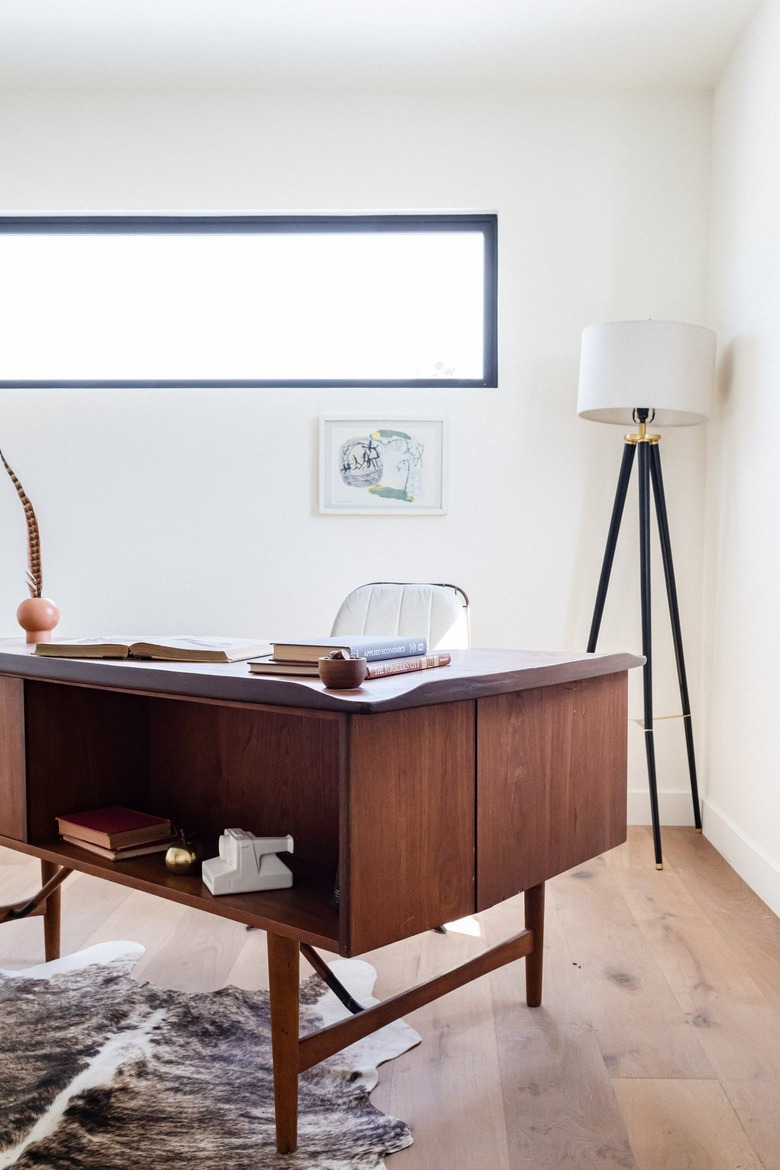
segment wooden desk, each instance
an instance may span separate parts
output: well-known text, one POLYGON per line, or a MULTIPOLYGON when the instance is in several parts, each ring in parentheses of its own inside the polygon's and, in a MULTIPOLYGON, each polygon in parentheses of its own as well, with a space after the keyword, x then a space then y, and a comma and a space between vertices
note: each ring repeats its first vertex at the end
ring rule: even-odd
MULTIPOLYGON (((297 1148, 297 1074, 346 1045, 457 986, 519 957, 526 957, 526 999, 531 1006, 540 1003, 545 880, 622 842, 626 835, 626 672, 643 661, 632 655, 568 655, 496 650, 456 651, 450 667, 374 680, 354 692, 326 692, 318 680, 251 676, 245 663, 216 666, 36 658, 21 642, 0 642, 0 843, 41 858, 44 882, 52 883, 36 910, 44 914, 47 959, 58 955, 58 879, 73 868, 266 930, 268 939, 278 1149, 284 1152, 297 1148), (299 952, 302 944, 354 956, 484 909, 525 890, 525 930, 459 968, 313 1035, 298 1037, 299 952), (293 889, 213 897, 196 876, 174 876, 158 854, 112 864, 57 839, 55 816, 112 802, 165 815, 200 836, 208 856, 216 855, 218 834, 231 825, 264 835, 293 834, 293 889), (337 870, 340 880, 340 911, 330 905, 337 870)), ((0 921, 21 911, 0 907, 0 921)))

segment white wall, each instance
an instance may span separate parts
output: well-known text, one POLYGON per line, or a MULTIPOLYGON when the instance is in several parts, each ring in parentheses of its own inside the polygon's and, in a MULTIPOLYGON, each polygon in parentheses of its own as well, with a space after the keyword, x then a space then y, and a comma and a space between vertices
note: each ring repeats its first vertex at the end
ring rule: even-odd
MULTIPOLYGON (((343 594, 359 582, 377 578, 444 579, 460 583, 472 597, 474 642, 485 645, 584 649, 622 447, 621 430, 580 421, 575 413, 580 331, 595 321, 639 316, 706 323, 711 98, 702 93, 598 95, 225 94, 105 93, 0 94, 0 207, 20 211, 254 211, 460 209, 497 210, 500 224, 500 388, 496 391, 9 391, 0 398, 0 442, 34 502, 42 528, 45 591, 62 606, 61 636, 182 630, 278 636, 322 634, 343 594), (446 414, 451 428, 449 513, 441 518, 319 516, 316 499, 316 435, 320 413, 446 414)), ((693 697, 697 702, 704 432, 674 432, 664 442, 665 471, 693 697)), ((606 613, 600 649, 640 649, 633 501, 606 613)), ((0 484, 0 635, 15 634, 15 607, 24 595, 25 548, 22 515, 10 483, 0 484)), ((682 731, 670 722, 657 730, 663 816, 669 821, 690 819, 682 731)), ((679 709, 659 576, 657 666, 659 714, 679 709)), ((633 820, 646 814, 644 759, 632 760, 633 820)), ((632 752, 642 753, 642 733, 635 730, 632 752)))
POLYGON ((777 213, 780 205, 780 3, 767 0, 747 31, 718 90, 714 108, 713 230, 712 265, 713 314, 723 350, 717 412, 709 428, 707 551, 705 568, 706 630, 705 674, 708 678, 707 772, 708 780, 705 832, 733 865, 775 910, 780 912, 780 797, 777 726, 778 664, 780 660, 778 510, 780 498, 780 220, 777 213))

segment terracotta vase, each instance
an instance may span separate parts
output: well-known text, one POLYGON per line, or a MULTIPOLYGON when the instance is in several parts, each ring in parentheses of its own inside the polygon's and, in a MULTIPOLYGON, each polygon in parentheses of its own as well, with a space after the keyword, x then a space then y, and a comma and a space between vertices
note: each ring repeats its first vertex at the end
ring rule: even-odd
POLYGON ((31 597, 24 600, 17 609, 17 620, 26 633, 26 643, 50 642, 52 638, 52 632, 60 617, 60 611, 54 602, 47 598, 37 597, 31 597))

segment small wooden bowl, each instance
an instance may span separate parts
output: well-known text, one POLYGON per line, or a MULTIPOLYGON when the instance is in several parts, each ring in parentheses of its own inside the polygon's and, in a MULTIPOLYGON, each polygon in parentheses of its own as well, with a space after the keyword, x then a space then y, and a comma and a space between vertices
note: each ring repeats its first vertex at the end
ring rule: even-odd
POLYGON ((367 660, 363 658, 339 658, 319 657, 318 662, 319 677, 327 689, 349 690, 359 688, 366 676, 367 670, 367 660))

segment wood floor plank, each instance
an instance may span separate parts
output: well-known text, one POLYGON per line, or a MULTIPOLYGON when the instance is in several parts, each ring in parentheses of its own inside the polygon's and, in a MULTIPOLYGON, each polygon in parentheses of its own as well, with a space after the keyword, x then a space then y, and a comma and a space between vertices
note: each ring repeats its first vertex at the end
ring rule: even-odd
MULTIPOLYGON (((435 1149, 437 1166, 457 1166, 459 1170, 512 1170, 507 1143, 499 1057, 496 1038, 491 978, 486 976, 408 1015, 405 1020, 423 1036, 423 1043, 380 1070, 380 1083, 371 1098, 378 1107, 405 1120, 413 1129, 415 1144, 394 1156, 391 1165, 396 1170, 431 1170, 431 1151, 435 1149)), ((397 991, 466 961, 485 948, 485 938, 449 930, 446 936, 430 932, 418 937, 416 948, 407 948, 407 961, 393 970, 392 983, 397 991)), ((382 954, 366 956, 382 972, 377 991, 383 998, 390 983, 382 954)), ((398 955, 402 947, 384 948, 398 955)))
POLYGON ((207 925, 219 938, 221 921, 170 902, 160 900, 138 891, 129 891, 129 895, 83 944, 89 945, 109 939, 130 939, 144 945, 145 953, 133 969, 133 976, 142 981, 154 982, 163 987, 194 991, 209 990, 222 984, 208 979, 206 962, 209 950, 208 935, 203 932, 207 925), (191 972, 193 965, 196 969, 194 976, 191 972))
POLYGON ((612 1077, 711 1077, 715 1075, 693 1031, 616 883, 615 874, 601 856, 553 881, 554 899, 573 960, 581 966, 583 985, 605 1063, 612 1077))
MULTIPOLYGON (((267 988, 269 984, 266 933, 260 930, 244 930, 244 939, 235 941, 241 944, 226 979, 226 984, 235 986, 248 990, 254 990, 258 988, 267 988)), ((302 979, 313 972, 303 960, 301 965, 302 979)))
MULTIPOLYGON (((72 873, 62 885, 62 953, 66 954, 83 948, 99 928, 131 895, 127 888, 80 873, 72 873)), ((43 920, 40 917, 4 925, 0 934, 0 964, 10 968, 37 964, 44 962, 43 935, 43 920), (21 955, 14 949, 21 944, 21 955)), ((0 870, 5 871, 5 857, 9 854, 16 858, 23 857, 23 864, 12 863, 10 867, 14 884, 22 893, 6 898, 9 902, 32 893, 40 887, 40 864, 36 859, 3 849, 0 870)), ((2 888, 2 900, 6 902, 5 883, 2 888)), ((112 937, 122 938, 121 934, 112 937)))
POLYGON ((664 830, 667 852, 675 868, 700 910, 732 945, 736 945, 750 969, 752 976, 768 998, 773 999, 780 1005, 780 920, 748 886, 704 837, 690 830, 674 827, 664 830))
MULTIPOLYGON (((39 917, 25 920, 10 921, 0 926, 0 966, 9 969, 21 969, 44 962, 43 920, 39 917)), ((40 888, 40 864, 25 855, 0 847, 0 905, 10 905, 29 898, 40 888)))
MULTIPOLYGON (((508 965, 491 976, 510 1158, 512 1170, 534 1170, 538 1167, 565 1167, 569 1170, 627 1170, 636 1166, 595 1033, 583 989, 581 968, 571 957, 556 908, 554 882, 547 894, 544 991, 542 1005, 532 1010, 524 1006, 522 964, 508 965)), ((490 942, 512 930, 522 910, 519 898, 486 914, 486 935, 490 942)))
POLYGON ((710 1080, 649 1080, 628 1078, 615 1083, 615 1090, 635 1155, 638 1170, 737 1170, 764 1170, 761 1161, 746 1136, 720 1084, 710 1080))
POLYGON ((637 869, 656 872, 652 833, 650 826, 628 826, 626 843, 604 854, 605 864, 611 869, 637 869))
POLYGON ((776 1082, 752 1080, 735 1082, 727 1079, 723 1083, 724 1090, 761 1161, 764 1170, 780 1170, 780 1088, 776 1082))
POLYGON ((634 916, 653 949, 658 962, 720 1081, 748 1137, 767 1165, 772 1150, 775 1167, 780 1159, 780 1123, 777 1116, 780 1097, 780 1015, 774 994, 769 998, 754 977, 755 968, 733 934, 718 928, 685 884, 683 869, 660 872, 655 881, 648 882, 642 873, 623 869, 614 873, 634 916))
POLYGON ((30 858, 26 855, 10 849, 0 846, 0 895, 5 900, 6 895, 15 880, 25 881, 24 867, 30 865, 30 858))
POLYGON ((737 947, 730 945, 699 910, 675 873, 659 873, 655 882, 649 884, 639 875, 622 870, 616 880, 668 983, 704 1049, 716 1075, 733 1079, 773 1078, 780 1088, 780 1015, 755 982, 737 947))

